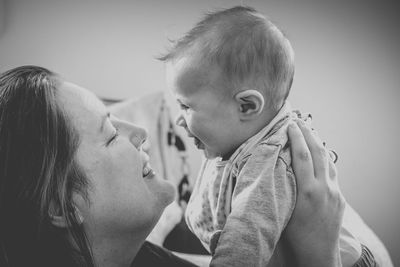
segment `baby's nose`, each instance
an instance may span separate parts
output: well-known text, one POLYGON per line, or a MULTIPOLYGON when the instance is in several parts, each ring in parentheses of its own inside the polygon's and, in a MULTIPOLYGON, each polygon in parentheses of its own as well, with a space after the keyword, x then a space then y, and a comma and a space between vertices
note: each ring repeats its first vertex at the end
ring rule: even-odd
POLYGON ((182 114, 178 115, 178 116, 175 121, 175 124, 178 126, 184 127, 188 126, 186 124, 186 122, 182 114))

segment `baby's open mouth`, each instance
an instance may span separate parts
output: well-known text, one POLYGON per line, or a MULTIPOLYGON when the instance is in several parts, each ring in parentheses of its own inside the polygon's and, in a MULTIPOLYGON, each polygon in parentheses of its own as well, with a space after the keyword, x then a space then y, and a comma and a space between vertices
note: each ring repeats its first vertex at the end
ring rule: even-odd
POLYGON ((204 149, 204 145, 198 138, 193 136, 194 140, 194 143, 197 148, 198 149, 202 150, 204 149))
POLYGON ((204 145, 200 140, 199 138, 198 138, 194 135, 186 128, 185 129, 189 138, 193 138, 195 146, 196 146, 196 148, 200 150, 204 150, 205 149, 204 145))

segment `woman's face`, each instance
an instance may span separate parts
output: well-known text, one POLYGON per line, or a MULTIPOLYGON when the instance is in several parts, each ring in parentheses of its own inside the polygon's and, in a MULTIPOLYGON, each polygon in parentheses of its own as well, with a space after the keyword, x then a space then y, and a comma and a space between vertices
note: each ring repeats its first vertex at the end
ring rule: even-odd
POLYGON ((146 236, 155 224, 164 209, 173 200, 174 190, 172 185, 151 172, 148 175, 148 156, 141 150, 141 146, 147 135, 144 129, 123 121, 119 120, 108 113, 106 108, 98 98, 89 91, 69 83, 63 83, 60 88, 58 98, 61 105, 67 114, 80 137, 80 143, 77 150, 76 161, 86 175, 89 183, 88 194, 89 203, 77 194, 73 198, 84 220, 84 226, 90 236, 99 238, 116 237, 120 235, 133 234, 139 238, 146 236))

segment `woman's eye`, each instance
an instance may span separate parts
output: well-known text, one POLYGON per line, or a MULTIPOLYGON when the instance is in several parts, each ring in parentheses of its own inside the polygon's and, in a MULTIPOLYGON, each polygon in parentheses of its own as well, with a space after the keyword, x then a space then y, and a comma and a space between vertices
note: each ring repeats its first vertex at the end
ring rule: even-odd
POLYGON ((118 128, 115 128, 115 131, 111 138, 107 141, 106 146, 108 146, 114 142, 118 137, 119 136, 119 132, 118 128))

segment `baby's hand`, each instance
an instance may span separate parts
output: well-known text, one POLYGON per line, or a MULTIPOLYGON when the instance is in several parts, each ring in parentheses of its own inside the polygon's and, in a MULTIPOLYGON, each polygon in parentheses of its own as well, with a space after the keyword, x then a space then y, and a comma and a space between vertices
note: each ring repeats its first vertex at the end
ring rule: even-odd
POLYGON ((167 206, 160 220, 163 219, 165 223, 166 230, 170 229, 169 230, 168 233, 181 221, 183 214, 182 208, 181 208, 175 201, 168 206, 167 206))
POLYGON ((182 209, 175 201, 168 206, 167 206, 160 218, 157 224, 147 238, 147 240, 162 247, 165 239, 175 226, 181 221, 183 214, 182 209))

